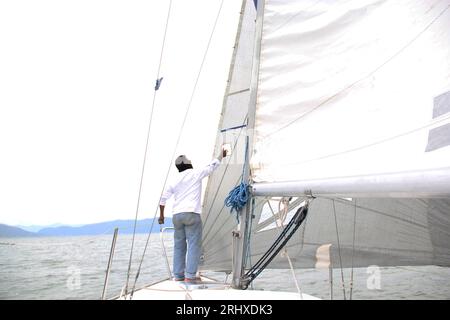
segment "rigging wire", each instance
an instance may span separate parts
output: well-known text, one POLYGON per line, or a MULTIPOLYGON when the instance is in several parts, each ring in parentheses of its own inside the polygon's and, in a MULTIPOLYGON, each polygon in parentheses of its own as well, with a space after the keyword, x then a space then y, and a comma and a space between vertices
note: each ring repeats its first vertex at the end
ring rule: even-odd
MULTIPOLYGON (((232 233, 235 227, 234 225, 230 228, 232 229, 227 229, 226 232, 222 232, 218 233, 219 232, 214 233, 213 237, 209 240, 205 242, 205 240, 203 243, 204 247, 207 247, 207 244, 218 235, 221 235, 222 237, 231 233, 232 233)), ((205 252, 205 255, 211 256, 221 252, 230 246, 231 244, 227 242, 225 245, 219 248, 215 249, 215 251, 209 252, 205 252)), ((226 219, 223 221, 223 225, 226 225, 226 222, 233 217, 230 215, 226 215, 226 219)), ((224 204, 219 212, 219 216, 225 206, 224 204)), ((257 207, 259 204, 255 206, 257 207)))
MULTIPOLYGON (((250 88, 246 88, 238 91, 230 92, 234 71, 234 67, 232 67, 229 72, 225 94, 223 103, 222 114, 223 116, 228 98, 233 95, 245 92, 250 91, 250 88)), ((231 66, 234 66, 236 61, 237 49, 239 46, 240 36, 243 22, 244 14, 246 4, 243 0, 242 4, 236 38, 235 38, 233 54, 231 64, 231 66)), ((229 158, 217 189, 205 219, 204 222, 204 226, 206 226, 214 203, 217 197, 219 190, 229 166, 231 159, 231 153, 229 158)), ((233 152, 242 133, 242 129, 247 126, 248 118, 248 112, 245 117, 242 125, 232 129, 240 129, 238 136, 235 141, 234 145, 231 152, 233 152)), ((217 220, 219 215, 216 215, 213 225, 217 220)), ((205 240, 209 234, 210 228, 204 238, 205 240)), ((221 133, 222 132, 228 131, 230 128, 224 131, 222 127, 221 133)), ((207 187, 206 195, 210 191, 207 187)), ((222 126, 223 117, 220 124, 222 126)), ((219 213, 223 210, 222 206, 219 213)))
POLYGON ((142 167, 141 172, 137 202, 135 216, 134 227, 131 247, 128 267, 127 276, 125 287, 125 295, 127 294, 131 268, 134 247, 137 222, 139 211, 141 195, 147 155, 149 145, 151 129, 153 118, 153 113, 156 99, 156 95, 159 88, 163 79, 160 75, 162 62, 165 46, 172 5, 172 0, 170 0, 166 20, 165 27, 158 66, 156 84, 154 90, 147 133, 144 155, 142 167))
MULTIPOLYGON (((209 228, 208 232, 203 237, 203 244, 205 245, 214 239, 219 234, 218 232, 214 232, 212 235, 212 237, 208 239, 208 235, 209 235, 212 229, 213 228, 209 228)), ((225 203, 223 203, 222 206, 218 212, 213 222, 213 225, 216 224, 216 223, 222 212, 225 207, 225 203)), ((226 215, 226 217, 224 221, 224 225, 226 221, 232 217, 232 215, 226 215)), ((231 229, 227 230, 227 232, 231 232, 234 228, 235 226, 233 225, 231 229)), ((238 181, 242 178, 239 177, 237 181, 236 181, 234 185, 236 185, 240 182, 238 181)), ((206 226, 206 222, 205 221, 203 225, 206 226)), ((224 233, 219 233, 222 234, 224 233)))
MULTIPOLYGON (((396 215, 390 214, 386 212, 382 211, 379 210, 369 206, 365 206, 362 204, 357 204, 357 209, 370 211, 373 215, 374 214, 390 218, 401 223, 407 223, 412 225, 413 226, 423 229, 427 228, 427 226, 423 224, 417 222, 413 222, 409 220, 407 216, 403 214, 403 217, 400 216, 400 214, 396 215)), ((322 195, 324 196, 320 196, 320 198, 325 199, 332 201, 333 199, 337 202, 339 203, 348 205, 349 201, 344 199, 334 198, 330 196, 328 196, 322 195)))
MULTIPOLYGON (((287 217, 289 209, 289 198, 284 197, 279 200, 278 207, 278 219, 270 203, 270 200, 267 202, 271 211, 277 227, 279 230, 284 228, 284 222, 287 217), (281 204, 283 204, 283 210, 281 210, 281 204), (280 225, 278 225, 278 220, 280 221, 280 225)), ((297 279, 293 265, 287 249, 286 246, 283 250, 282 255, 283 255, 287 258, 290 268, 294 281, 294 283, 296 287, 301 299, 303 300, 303 296, 302 293, 301 288, 297 279)))
POLYGON ((338 248, 338 251, 340 263, 341 277, 343 291, 344 299, 345 301, 346 299, 345 285, 344 278, 342 262, 341 250, 339 234, 338 227, 336 211, 335 207, 335 203, 334 199, 332 200, 333 206, 334 218, 335 222, 336 232, 338 248))
POLYGON ((280 234, 269 249, 264 254, 255 264, 255 265, 246 272, 242 279, 243 281, 243 288, 246 289, 251 282, 265 269, 287 243, 305 219, 308 213, 309 201, 307 201, 304 206, 301 206, 296 212, 293 218, 289 221, 288 225, 284 228, 280 234))
MULTIPOLYGON (((162 190, 160 196, 161 197, 164 190, 166 186, 171 166, 174 159, 181 138, 181 134, 184 128, 189 111, 191 107, 192 103, 199 81, 206 59, 211 43, 213 36, 215 32, 216 28, 224 2, 224 0, 222 0, 216 16, 212 30, 209 38, 207 44, 199 69, 190 98, 188 105, 186 109, 182 124, 180 128, 178 136, 171 158, 166 174, 165 179, 162 190)), ((154 223, 158 210, 159 202, 156 207, 155 214, 152 223, 146 242, 136 275, 130 296, 130 300, 132 298, 138 278, 139 278, 140 272, 149 242, 154 223)))
POLYGON ((357 209, 356 204, 356 198, 353 200, 355 201, 354 210, 353 229, 352 251, 351 262, 351 270, 350 289, 350 300, 352 300, 353 287, 354 271, 354 259, 355 245, 356 225, 356 213, 357 209))
MULTIPOLYGON (((212 201, 208 212, 204 221, 204 226, 206 227, 213 205, 215 202, 217 198, 219 191, 224 179, 228 169, 231 162, 231 156, 236 148, 238 142, 241 135, 243 131, 244 127, 241 127, 239 131, 238 137, 237 137, 231 150, 231 153, 225 166, 224 171, 220 180, 219 185, 217 188, 212 201)), ((213 226, 214 225, 220 215, 220 214, 225 206, 225 204, 224 203, 218 214, 213 222, 213 226)), ((209 234, 211 229, 209 229, 203 238, 206 240, 209 234)), ((246 123, 247 121, 247 114, 243 122, 246 123)), ((238 183, 241 178, 239 176, 239 178, 234 185, 238 183)))
MULTIPOLYGON (((288 253, 287 247, 284 248, 284 253, 286 256, 287 260, 288 260, 292 275, 298 292, 300 296, 301 300, 303 300, 303 297, 301 288, 296 276, 294 267, 290 257, 288 253)), ((284 211, 282 220, 280 220, 281 227, 284 227, 284 222, 287 217, 288 213, 288 208, 290 199, 288 198, 282 198, 279 203, 279 212, 281 208, 280 208, 282 201, 284 206, 283 209, 284 211)), ((305 224, 306 222, 306 217, 305 219, 305 224)))
MULTIPOLYGON (((251 244, 250 237, 247 237, 247 239, 245 245, 246 251, 246 255, 244 265, 244 269, 247 264, 252 268, 253 267, 251 259, 251 244)), ((255 205, 255 197, 252 197, 251 208, 250 222, 247 224, 248 230, 249 234, 252 230, 253 225, 253 221, 255 217, 254 213, 255 205)), ((250 283, 252 291, 254 289, 253 284, 253 282, 250 283)))

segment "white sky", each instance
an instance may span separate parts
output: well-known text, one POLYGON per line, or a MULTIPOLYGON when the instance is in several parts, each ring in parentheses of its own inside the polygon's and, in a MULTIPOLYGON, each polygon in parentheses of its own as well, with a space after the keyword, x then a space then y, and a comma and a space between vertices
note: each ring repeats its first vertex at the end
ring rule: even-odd
MULTIPOLYGON (((50 224, 54 223, 75 224, 92 223, 115 219, 134 219, 147 128, 163 33, 169 0, 138 1, 130 0, 41 0, 37 1, 13 0, 0 0, 0 222, 13 225, 50 224)), ((153 217, 164 178, 207 42, 221 0, 173 0, 172 11, 161 74, 165 78, 157 96, 139 216, 140 219, 153 217)), ((187 154, 196 166, 203 165, 211 160, 241 4, 241 0, 226 0, 217 27, 177 154, 187 154)))

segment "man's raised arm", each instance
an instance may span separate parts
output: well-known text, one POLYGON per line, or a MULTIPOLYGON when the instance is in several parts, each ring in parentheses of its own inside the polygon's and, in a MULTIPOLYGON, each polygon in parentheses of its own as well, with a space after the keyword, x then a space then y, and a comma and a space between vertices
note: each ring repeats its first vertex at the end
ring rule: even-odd
POLYGON ((205 167, 203 168, 200 174, 200 178, 203 178, 210 175, 215 169, 219 166, 222 159, 227 156, 227 150, 223 149, 222 150, 216 159, 215 159, 209 164, 205 167))

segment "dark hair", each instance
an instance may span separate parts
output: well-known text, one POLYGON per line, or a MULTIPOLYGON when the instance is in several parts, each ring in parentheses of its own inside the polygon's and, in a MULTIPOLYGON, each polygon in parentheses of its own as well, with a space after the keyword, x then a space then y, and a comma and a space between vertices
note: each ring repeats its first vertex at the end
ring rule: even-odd
POLYGON ((179 172, 182 172, 188 169, 193 169, 193 168, 192 164, 188 164, 183 163, 179 164, 176 164, 176 166, 179 172))
POLYGON ((175 165, 177 168, 179 172, 181 172, 188 169, 193 169, 191 161, 184 155, 179 155, 175 161, 175 165))

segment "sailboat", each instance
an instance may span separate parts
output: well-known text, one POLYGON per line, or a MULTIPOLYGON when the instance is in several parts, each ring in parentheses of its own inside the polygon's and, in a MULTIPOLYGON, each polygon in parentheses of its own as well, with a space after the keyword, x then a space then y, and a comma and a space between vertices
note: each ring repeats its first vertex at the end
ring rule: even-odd
POLYGON ((176 283, 169 279, 124 293, 115 298, 125 299, 315 299, 306 293, 247 290, 255 278, 266 268, 350 268, 376 266, 450 265, 450 0, 444 0, 361 0, 335 1, 243 0, 242 7, 216 141, 214 154, 227 145, 232 153, 209 178, 203 202, 203 239, 200 272, 219 271, 233 275, 229 284, 203 277, 202 284, 190 285, 176 283), (224 201, 237 185, 248 191, 248 198, 243 206, 231 214, 224 201))

